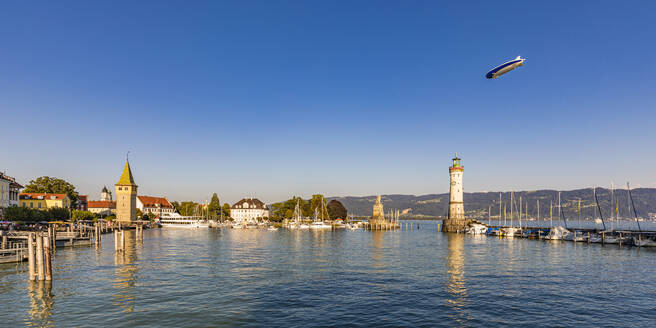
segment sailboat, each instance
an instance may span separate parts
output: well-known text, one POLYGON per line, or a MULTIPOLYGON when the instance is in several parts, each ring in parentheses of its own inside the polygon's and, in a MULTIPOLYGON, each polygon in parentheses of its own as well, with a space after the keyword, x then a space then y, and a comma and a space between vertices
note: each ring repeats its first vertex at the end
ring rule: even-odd
POLYGON ((641 229, 640 222, 637 216, 637 211, 634 203, 629 185, 627 182, 627 187, 628 193, 630 200, 630 205, 632 205, 635 220, 638 225, 639 230, 639 234, 637 237, 633 236, 633 243, 635 246, 642 247, 648 246, 652 247, 656 247, 656 240, 653 239, 653 237, 645 236, 642 235, 642 231, 641 229))
POLYGON ((567 239, 572 240, 570 236, 572 234, 567 228, 567 224, 566 220, 562 211, 561 200, 560 192, 558 192, 558 205, 559 215, 564 219, 564 223, 565 227, 560 226, 553 227, 553 223, 548 235, 544 239, 556 240, 567 239))
MULTIPOLYGON (((514 237, 516 233, 517 234, 520 229, 514 227, 513 221, 514 213, 513 208, 514 210, 514 192, 511 192, 511 197, 510 208, 511 206, 510 213, 510 227, 507 227, 503 229, 503 235, 505 236, 514 237)), ((521 215, 520 218, 521 220, 521 215)))
POLYGON ((313 222, 311 223, 310 228, 315 229, 328 229, 332 228, 332 226, 324 222, 326 218, 328 215, 323 196, 322 195, 320 209, 321 207, 321 212, 319 216, 317 214, 319 207, 315 208, 314 218, 315 218, 313 222))

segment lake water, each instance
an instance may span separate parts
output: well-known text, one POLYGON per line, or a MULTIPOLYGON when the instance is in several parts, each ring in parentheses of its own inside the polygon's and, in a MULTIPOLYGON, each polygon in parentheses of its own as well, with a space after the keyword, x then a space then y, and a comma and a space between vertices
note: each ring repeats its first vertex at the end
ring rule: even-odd
POLYGON ((143 244, 134 242, 134 232, 126 232, 127 253, 114 255, 112 234, 104 235, 102 248, 86 247, 58 249, 53 261, 54 273, 52 286, 27 281, 26 264, 0 265, 0 326, 115 327, 201 327, 224 326, 256 327, 363 326, 551 326, 653 326, 656 322, 656 250, 593 244, 517 239, 437 233, 436 222, 420 222, 421 230, 385 231, 340 231, 190 230, 158 229, 145 231, 143 244))

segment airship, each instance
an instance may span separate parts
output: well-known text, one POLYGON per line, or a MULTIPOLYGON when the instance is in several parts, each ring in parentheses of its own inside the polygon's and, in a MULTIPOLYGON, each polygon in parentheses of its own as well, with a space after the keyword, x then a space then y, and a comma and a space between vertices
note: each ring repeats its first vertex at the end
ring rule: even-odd
POLYGON ((489 71, 485 76, 488 79, 495 79, 504 74, 520 66, 523 66, 525 59, 523 59, 519 56, 515 58, 515 59, 502 64, 489 71))

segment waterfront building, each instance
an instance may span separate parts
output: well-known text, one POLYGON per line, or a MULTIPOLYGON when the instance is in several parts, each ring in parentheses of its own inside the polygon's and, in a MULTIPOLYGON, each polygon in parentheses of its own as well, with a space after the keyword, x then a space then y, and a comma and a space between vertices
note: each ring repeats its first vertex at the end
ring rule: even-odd
POLYGON ((19 206, 19 190, 24 187, 16 182, 15 178, 9 176, 1 172, 0 173, 0 209, 12 206, 19 206))
POLYGON ((233 205, 230 210, 230 215, 234 220, 236 222, 252 221, 253 219, 260 218, 269 218, 269 210, 265 203, 264 203, 258 199, 252 198, 244 198, 238 202, 233 205))
POLYGON ((120 222, 131 222, 136 220, 136 205, 137 189, 138 187, 135 183, 128 160, 126 160, 125 166, 119 181, 115 184, 116 206, 116 219, 120 222))
POLYGON ((450 181, 450 192, 449 205, 448 218, 444 220, 442 227, 442 232, 456 232, 463 231, 469 223, 465 217, 463 197, 463 178, 464 168, 461 164, 461 160, 457 155, 452 159, 453 165, 449 167, 450 181))
POLYGON ((116 213, 116 202, 109 200, 102 200, 98 201, 88 201, 88 211, 102 216, 115 215, 116 213))
POLYGON ((78 195, 77 210, 86 211, 88 210, 88 195, 78 195))
POLYGON ((71 203, 70 198, 66 194, 44 193, 20 193, 19 198, 20 206, 22 207, 45 210, 51 208, 69 208, 71 203))
POLYGON ((173 205, 164 197, 141 196, 137 196, 137 201, 136 206, 143 214, 150 213, 157 215, 174 213, 175 209, 173 205))
POLYGON ((101 196, 100 200, 103 201, 112 201, 112 193, 108 190, 106 186, 104 186, 101 192, 101 196))

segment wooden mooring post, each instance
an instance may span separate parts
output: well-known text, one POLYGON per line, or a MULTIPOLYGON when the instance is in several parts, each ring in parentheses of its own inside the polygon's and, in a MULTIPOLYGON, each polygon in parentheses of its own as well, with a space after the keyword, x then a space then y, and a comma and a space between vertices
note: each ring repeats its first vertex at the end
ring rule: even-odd
POLYGON ((42 236, 41 236, 37 234, 36 239, 36 264, 37 268, 38 280, 41 281, 45 280, 44 256, 43 240, 42 236))
POLYGON ((36 262, 35 264, 36 259, 34 247, 34 233, 30 233, 28 236, 28 241, 27 245, 28 249, 28 270, 29 280, 32 281, 36 280, 36 276, 35 272, 36 266, 36 262))
POLYGON ((51 256, 50 250, 51 248, 50 240, 50 236, 44 236, 43 239, 44 248, 44 252, 45 280, 49 281, 52 280, 51 256))

